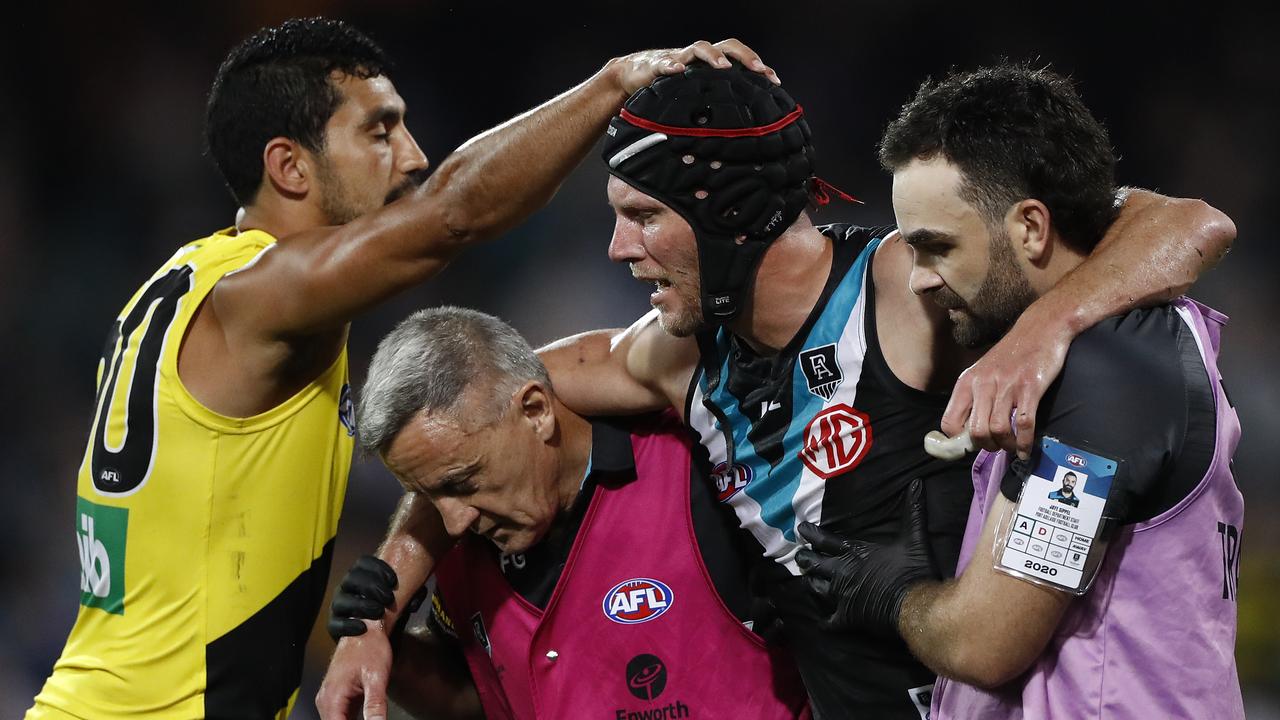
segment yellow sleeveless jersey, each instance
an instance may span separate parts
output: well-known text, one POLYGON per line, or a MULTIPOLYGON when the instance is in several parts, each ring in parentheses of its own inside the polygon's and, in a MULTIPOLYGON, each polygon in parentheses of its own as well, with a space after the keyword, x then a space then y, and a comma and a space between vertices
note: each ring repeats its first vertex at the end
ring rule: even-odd
POLYGON ((353 446, 353 419, 345 351, 316 381, 276 408, 251 418, 227 418, 204 407, 187 392, 176 372, 179 346, 195 312, 221 277, 248 265, 275 242, 267 233, 224 231, 183 247, 138 291, 113 324, 98 373, 97 404, 86 452, 79 472, 75 524, 82 568, 79 613, 64 650, 27 719, 68 716, 97 720, 120 718, 284 718, 296 698, 305 646, 326 587, 334 537, 343 502, 353 446))

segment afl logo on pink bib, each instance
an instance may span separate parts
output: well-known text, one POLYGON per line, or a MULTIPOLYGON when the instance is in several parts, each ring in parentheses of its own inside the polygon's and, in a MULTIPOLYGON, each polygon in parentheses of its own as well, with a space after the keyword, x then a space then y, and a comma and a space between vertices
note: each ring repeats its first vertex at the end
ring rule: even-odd
POLYGON ((634 578, 618 584, 608 591, 603 599, 602 610, 609 619, 620 624, 637 624, 655 619, 670 609, 674 599, 671 589, 665 584, 657 580, 646 578, 634 578))

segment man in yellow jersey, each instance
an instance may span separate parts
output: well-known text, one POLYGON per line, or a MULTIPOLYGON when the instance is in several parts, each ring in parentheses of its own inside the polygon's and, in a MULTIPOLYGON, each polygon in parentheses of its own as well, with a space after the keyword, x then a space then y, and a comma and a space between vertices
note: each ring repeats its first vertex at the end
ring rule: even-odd
POLYGON ((385 73, 389 59, 368 37, 339 21, 312 18, 261 30, 233 49, 219 69, 209 96, 206 131, 209 153, 243 211, 235 226, 183 246, 147 280, 123 309, 109 332, 99 373, 97 404, 77 486, 76 528, 82 565, 80 611, 63 653, 27 718, 284 718, 296 700, 305 643, 323 594, 350 462, 353 426, 345 346, 349 321, 363 310, 432 276, 466 246, 504 232, 542 205, 587 151, 631 92, 695 59, 727 65, 727 54, 767 72, 750 50, 736 41, 643 52, 615 59, 574 89, 465 143, 426 181, 427 160, 404 124, 405 105, 385 73))

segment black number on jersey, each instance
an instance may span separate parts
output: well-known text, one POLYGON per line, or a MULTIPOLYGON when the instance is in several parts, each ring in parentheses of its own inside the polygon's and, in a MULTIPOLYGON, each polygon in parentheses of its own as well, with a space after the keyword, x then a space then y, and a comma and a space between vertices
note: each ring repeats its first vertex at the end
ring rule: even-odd
POLYGON ((140 487, 150 474, 156 446, 156 387, 164 343, 176 312, 179 300, 191 289, 193 268, 189 265, 173 269, 149 283, 127 315, 113 324, 104 349, 91 439, 91 475, 97 491, 108 494, 128 494, 140 487), (124 435, 119 445, 109 447, 106 430, 112 407, 116 402, 124 402, 124 435), (117 384, 126 366, 131 366, 128 388, 121 393, 117 393, 117 384))

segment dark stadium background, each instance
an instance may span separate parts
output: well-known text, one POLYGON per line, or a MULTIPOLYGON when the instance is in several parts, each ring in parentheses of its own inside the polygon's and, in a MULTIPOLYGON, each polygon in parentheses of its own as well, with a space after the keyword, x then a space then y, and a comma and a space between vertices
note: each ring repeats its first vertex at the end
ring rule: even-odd
MULTIPOLYGON (((0 76, 0 372, 5 406, 0 422, 0 718, 19 717, 51 668, 77 610, 78 566, 72 531, 75 477, 88 426, 97 356, 109 324, 127 297, 178 245, 232 223, 235 208, 200 149, 203 100, 214 70, 229 46, 257 27, 295 15, 328 14, 354 21, 381 42, 400 62, 393 78, 410 107, 408 123, 433 163, 474 133, 553 96, 594 71, 608 57, 635 49, 738 36, 759 50, 805 107, 816 137, 822 177, 867 201, 865 207, 833 206, 817 214, 819 221, 890 222, 889 180, 878 168, 872 151, 882 127, 924 76, 1006 57, 1035 59, 1076 77, 1086 101, 1110 128, 1122 182, 1208 200, 1234 217, 1240 234, 1231 256, 1192 293, 1233 316, 1222 364, 1246 430, 1234 467, 1248 502, 1241 577, 1238 658, 1251 718, 1280 718, 1280 645, 1275 594, 1280 586, 1280 476, 1275 469, 1280 422, 1275 309, 1280 300, 1274 232, 1280 221, 1275 193, 1280 125, 1276 10, 1245 10, 1242 3, 1208 2, 1188 11, 1137 4, 1053 3, 1054 12, 1024 4, 888 2, 674 3, 445 3, 402 0, 166 3, 154 5, 35 3, 3 20, 6 69, 0 76)), ((594 156, 565 185, 554 203, 506 238, 467 253, 442 276, 356 323, 351 339, 353 377, 359 381, 376 340, 412 309, 443 302, 476 306, 510 320, 537 345, 574 331, 626 323, 646 310, 647 291, 604 257, 611 226, 600 163, 594 156)), ((334 566, 335 580, 357 554, 374 547, 399 488, 378 464, 365 461, 353 473, 334 566)), ((313 718, 312 699, 332 643, 316 633, 295 718, 313 718)))

